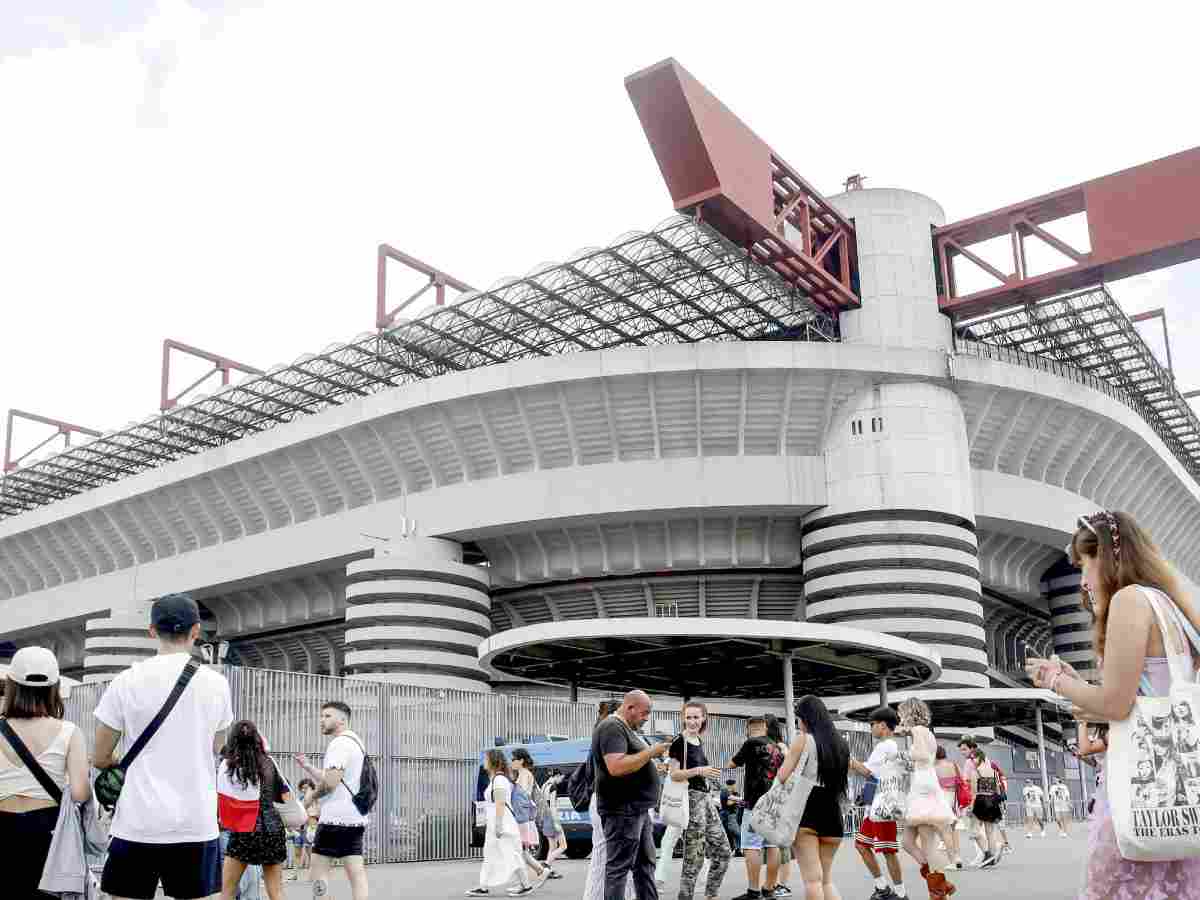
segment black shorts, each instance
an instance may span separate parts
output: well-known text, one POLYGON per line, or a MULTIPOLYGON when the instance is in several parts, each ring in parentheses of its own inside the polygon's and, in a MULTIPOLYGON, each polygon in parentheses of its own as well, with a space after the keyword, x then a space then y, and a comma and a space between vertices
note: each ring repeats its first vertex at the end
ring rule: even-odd
POLYGON ((798 827, 815 832, 818 837, 835 838, 844 838, 844 822, 841 804, 838 797, 828 788, 821 786, 813 786, 798 827))
POLYGON ((129 841, 114 837, 110 842, 107 859, 102 876, 101 890, 108 895, 135 900, 154 900, 161 879, 164 895, 179 900, 196 900, 221 892, 221 853, 219 840, 168 844, 154 844, 129 841))
POLYGON ((363 855, 363 847, 365 826, 343 826, 322 823, 318 825, 312 847, 313 854, 336 859, 363 855))

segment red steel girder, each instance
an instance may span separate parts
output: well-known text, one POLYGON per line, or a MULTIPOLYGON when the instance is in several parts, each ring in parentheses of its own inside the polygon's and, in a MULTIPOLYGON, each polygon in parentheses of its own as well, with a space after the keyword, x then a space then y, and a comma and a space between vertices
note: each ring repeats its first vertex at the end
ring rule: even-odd
POLYGON ((71 446, 71 434, 81 434, 93 437, 101 437, 101 432, 55 419, 16 409, 10 409, 7 415, 6 434, 3 467, 2 472, 14 471, 21 462, 59 436, 64 436, 66 448, 71 446), (55 432, 47 438, 16 458, 12 455, 13 428, 14 420, 18 418, 56 428, 55 432))
POLYGON ((165 412, 175 407, 183 396, 194 389, 215 372, 221 372, 222 386, 230 384, 230 372, 234 370, 253 375, 262 375, 263 371, 171 339, 165 339, 163 343, 161 377, 160 410, 165 412), (213 363, 214 368, 173 396, 169 392, 171 354, 173 350, 213 363))
POLYGON ((626 87, 677 210, 696 215, 805 292, 825 310, 856 309, 862 304, 854 289, 857 279, 857 257, 854 227, 827 200, 674 59, 668 59, 625 78, 626 87), (797 244, 785 236, 785 222, 798 232, 797 244))
POLYGON ((1200 258, 1200 146, 1167 157, 955 223, 934 229, 935 261, 939 271, 941 291, 938 302, 942 311, 956 318, 973 317, 1200 258), (1068 265, 1046 273, 1030 275, 1025 266, 1024 241, 1032 235, 1072 260, 1068 265), (1000 281, 1001 285, 960 297, 956 289, 952 260, 957 255, 967 259, 1000 281), (1081 252, 1042 228, 1044 224, 1080 213, 1086 214, 1091 251, 1081 252), (983 260, 970 249, 973 245, 1008 234, 1012 243, 1011 272, 1003 272, 983 260))
POLYGON ((445 304, 445 288, 449 287, 461 293, 478 293, 474 288, 446 273, 385 243, 379 245, 377 257, 377 292, 376 327, 381 330, 389 328, 396 324, 396 318, 400 312, 413 303, 431 287, 435 288, 436 305, 441 306, 445 304), (427 276, 429 280, 422 288, 391 310, 387 310, 387 263, 389 259, 399 262, 411 269, 427 276))

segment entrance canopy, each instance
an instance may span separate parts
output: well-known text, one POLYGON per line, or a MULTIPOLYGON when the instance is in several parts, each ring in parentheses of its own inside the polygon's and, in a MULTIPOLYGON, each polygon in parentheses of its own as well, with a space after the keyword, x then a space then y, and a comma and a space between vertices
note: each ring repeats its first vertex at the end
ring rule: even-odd
MULTIPOLYGON (((930 707, 934 728, 961 728, 968 729, 998 726, 1036 728, 1038 723, 1038 710, 1055 711, 1063 718, 1069 718, 1068 706, 1061 697, 1045 689, 964 688, 956 689, 908 690, 888 694, 889 705, 895 705, 913 696, 919 697, 930 707)), ((867 721, 871 711, 879 705, 879 696, 852 699, 836 707, 842 715, 853 720, 867 721)))
POLYGON ((777 698, 785 694, 783 673, 790 661, 794 691, 840 697, 877 689, 885 676, 889 686, 912 689, 936 680, 942 672, 939 653, 912 641, 855 628, 798 622, 740 618, 648 617, 559 621, 506 630, 479 644, 480 663, 501 673, 548 684, 615 692, 633 689, 684 696, 741 699, 777 698))

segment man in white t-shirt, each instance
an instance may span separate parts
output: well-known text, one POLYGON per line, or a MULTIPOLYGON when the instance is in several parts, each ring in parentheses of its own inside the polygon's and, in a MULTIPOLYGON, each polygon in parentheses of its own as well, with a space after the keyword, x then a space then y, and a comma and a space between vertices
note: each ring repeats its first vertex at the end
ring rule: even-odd
POLYGON ((324 755, 324 769, 320 770, 310 765, 303 754, 295 758, 298 765, 315 779, 317 785, 314 797, 320 799, 320 813, 311 853, 311 876, 314 898, 328 895, 328 876, 334 859, 341 859, 351 885, 353 900, 367 900, 369 889, 363 858, 363 840, 368 817, 359 811, 353 797, 359 792, 365 756, 365 748, 360 738, 349 729, 351 709, 341 701, 332 701, 322 705, 320 722, 323 735, 332 737, 324 755))
POLYGON ((897 713, 888 706, 880 706, 871 713, 871 735, 878 741, 866 763, 851 759, 850 769, 865 778, 876 777, 878 783, 872 804, 855 837, 855 845, 875 884, 870 900, 890 900, 907 897, 898 854, 899 848, 897 818, 902 817, 905 794, 904 776, 899 747, 893 735, 899 721, 897 713), (876 853, 884 857, 891 883, 883 875, 876 853))
POLYGON ((1055 782, 1049 786, 1049 798, 1052 814, 1058 826, 1060 837, 1068 837, 1072 803, 1070 790, 1060 777, 1056 777, 1055 782))
MULTIPOLYGON (((127 771, 110 830, 111 839, 101 889, 115 900, 153 900, 160 880, 166 896, 190 900, 217 896, 221 888, 214 755, 225 743, 225 732, 232 721, 231 689, 223 675, 201 665, 166 718, 127 771)), ((159 640, 158 654, 122 671, 107 687, 95 711, 97 723, 94 756, 96 762, 114 760, 114 752, 123 735, 133 743, 163 707, 191 656, 192 647, 201 634, 198 604, 186 595, 168 595, 153 602, 150 633, 159 640)))
POLYGON ((1026 834, 1026 839, 1032 839, 1034 832, 1039 830, 1040 836, 1045 837, 1045 798, 1041 787, 1033 783, 1029 783, 1024 786, 1022 794, 1025 808, 1026 834))

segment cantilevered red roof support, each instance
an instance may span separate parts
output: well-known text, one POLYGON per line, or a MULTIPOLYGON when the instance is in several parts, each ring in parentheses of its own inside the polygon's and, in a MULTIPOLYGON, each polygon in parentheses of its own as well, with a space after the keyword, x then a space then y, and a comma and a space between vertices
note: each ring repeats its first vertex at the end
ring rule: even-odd
POLYGON ((934 239, 940 286, 939 308, 956 318, 971 317, 1095 286, 1103 282, 1144 273, 1200 257, 1200 146, 1177 154, 936 229, 934 239), (1071 260, 1070 264, 1050 272, 1031 276, 1026 269, 1024 241, 1031 236, 1041 239, 1071 260), (960 255, 1001 282, 999 286, 960 297, 956 289, 953 260, 960 255), (1045 230, 1042 225, 1079 213, 1086 213, 1091 250, 1081 251, 1045 230), (999 270, 970 249, 973 245, 1008 234, 1011 238, 1012 262, 1010 271, 999 270))
POLYGON ((626 87, 677 209, 697 216, 804 291, 821 306, 830 311, 858 308, 855 228, 832 207, 830 203, 722 103, 672 58, 627 77, 626 87))

